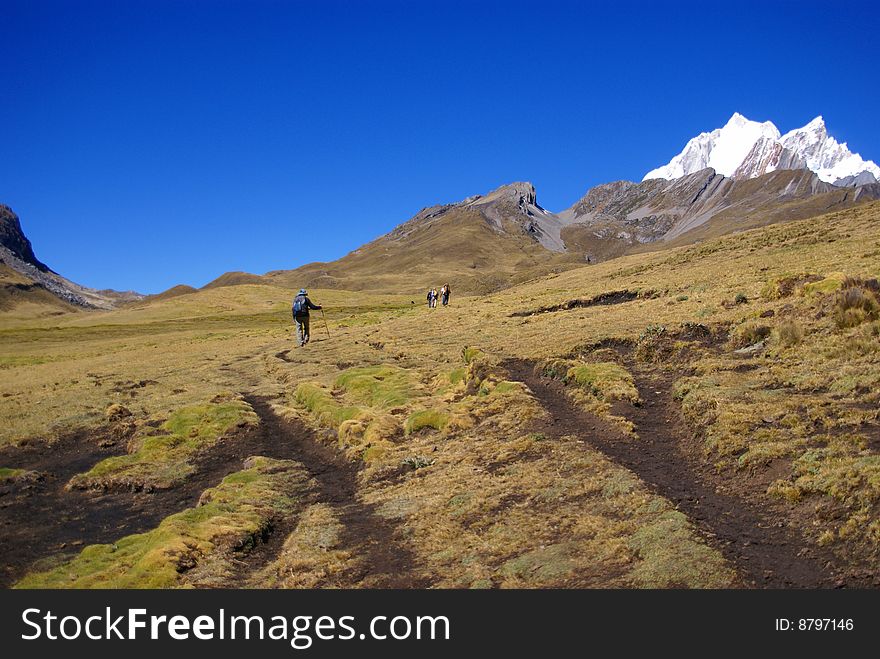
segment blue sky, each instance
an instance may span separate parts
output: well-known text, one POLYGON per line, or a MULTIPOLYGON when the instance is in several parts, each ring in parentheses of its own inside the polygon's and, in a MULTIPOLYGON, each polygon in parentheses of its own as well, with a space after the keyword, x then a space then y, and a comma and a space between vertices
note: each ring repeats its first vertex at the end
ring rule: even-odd
POLYGON ((677 153, 691 136, 723 125, 735 110, 754 120, 772 120, 784 133, 822 113, 832 134, 866 158, 880 160, 880 135, 877 130, 876 37, 880 23, 871 8, 824 2, 726 3, 444 2, 232 2, 228 1, 24 2, 0 2, 0 131, 0 202, 14 207, 40 259, 58 272, 84 285, 157 292, 180 282, 200 286, 230 269, 262 273, 341 256, 432 204, 455 201, 519 179, 534 182, 540 204, 556 212, 570 205, 595 184, 620 179, 636 180, 677 153))

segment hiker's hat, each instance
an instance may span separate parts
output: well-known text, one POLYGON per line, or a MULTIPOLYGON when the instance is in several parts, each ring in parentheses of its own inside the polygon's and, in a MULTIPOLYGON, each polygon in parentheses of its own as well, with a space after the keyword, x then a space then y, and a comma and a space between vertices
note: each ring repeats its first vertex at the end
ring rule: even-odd
POLYGON ((307 293, 306 289, 302 288, 301 288, 299 292, 300 295, 306 295, 307 293))

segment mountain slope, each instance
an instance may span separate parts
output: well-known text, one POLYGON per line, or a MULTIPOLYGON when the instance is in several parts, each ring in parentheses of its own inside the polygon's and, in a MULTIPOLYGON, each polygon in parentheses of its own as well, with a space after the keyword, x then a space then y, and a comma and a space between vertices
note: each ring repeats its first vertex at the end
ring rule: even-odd
POLYGON ((875 184, 852 189, 838 187, 822 181, 817 175, 805 169, 776 171, 754 178, 743 180, 722 176, 710 168, 672 180, 650 179, 637 184, 623 181, 597 186, 569 209, 558 215, 566 224, 562 236, 569 248, 586 252, 594 260, 601 260, 622 254, 640 246, 653 243, 655 248, 681 237, 687 242, 743 228, 809 217, 825 212, 880 198, 880 185, 875 184))
POLYGON ((727 177, 709 168, 671 180, 653 178, 639 183, 620 181, 596 186, 570 208, 555 215, 539 206, 533 185, 519 182, 455 203, 426 208, 385 235, 331 263, 311 263, 293 270, 272 271, 262 276, 239 272, 225 273, 204 288, 263 282, 289 288, 307 287, 405 292, 413 294, 448 281, 457 292, 480 293, 492 292, 552 271, 613 258, 629 252, 666 247, 672 241, 689 242, 739 229, 804 218, 878 198, 880 185, 875 184, 851 189, 834 186, 807 169, 774 168, 770 166, 795 162, 782 146, 765 156, 761 169, 772 170, 757 177, 727 177))
POLYGON ((491 193, 468 198, 458 203, 429 207, 385 235, 331 263, 313 263, 294 270, 267 273, 264 278, 270 283, 291 287, 305 286, 357 290, 401 290, 413 293, 449 282, 455 292, 483 293, 496 290, 572 264, 579 257, 566 253, 560 235, 564 225, 559 218, 537 205, 534 187, 528 183, 514 183, 497 189, 491 193))
POLYGON ((53 294, 48 290, 3 263, 0 263, 0 312, 5 314, 15 311, 15 315, 27 318, 43 316, 73 311, 75 307, 53 294))

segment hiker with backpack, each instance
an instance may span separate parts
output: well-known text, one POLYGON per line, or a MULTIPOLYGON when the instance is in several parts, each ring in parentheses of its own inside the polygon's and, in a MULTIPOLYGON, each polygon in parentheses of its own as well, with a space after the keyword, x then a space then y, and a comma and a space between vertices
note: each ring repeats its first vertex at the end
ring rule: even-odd
POLYGON ((449 302, 450 294, 450 289, 449 284, 445 284, 441 289, 441 300, 443 306, 447 306, 449 302))
POLYGON ((427 299, 428 308, 434 308, 435 304, 436 296, 436 292, 433 288, 428 290, 426 299, 427 299))
POLYGON ((309 298, 306 289, 300 289, 298 295, 294 298, 292 306, 292 315, 296 326, 297 338, 300 347, 304 346, 309 342, 310 334, 310 325, 309 310, 321 310, 322 306, 313 304, 309 298))

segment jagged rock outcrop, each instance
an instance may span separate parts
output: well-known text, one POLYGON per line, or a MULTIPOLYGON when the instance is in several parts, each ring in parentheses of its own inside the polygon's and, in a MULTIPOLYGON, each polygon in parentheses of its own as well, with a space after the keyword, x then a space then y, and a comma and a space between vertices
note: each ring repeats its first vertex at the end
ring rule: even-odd
POLYGON ((851 175, 835 180, 834 185, 841 187, 854 187, 866 186, 878 183, 878 179, 869 171, 863 171, 856 175, 851 175))
POLYGON ((493 229, 501 233, 525 234, 547 249, 554 252, 565 252, 565 246, 560 236, 563 223, 557 216, 538 205, 535 187, 530 182, 516 182, 499 187, 486 195, 474 195, 456 203, 434 206, 423 209, 408 221, 400 225, 387 235, 389 239, 400 240, 406 237, 416 228, 422 228, 453 211, 472 210, 480 214, 493 229))
POLYGON ((807 165, 805 160, 794 151, 783 146, 779 141, 767 138, 761 138, 754 145, 747 156, 734 172, 731 178, 738 179, 748 179, 757 177, 777 170, 806 169, 807 165))
POLYGON ((97 290, 81 286, 56 273, 36 258, 30 242, 22 230, 19 218, 8 206, 0 205, 0 262, 24 277, 36 286, 49 292, 68 304, 89 309, 112 309, 124 303, 141 299, 143 296, 132 291, 120 292, 109 290, 97 290))
POLYGON ((0 246, 6 248, 12 256, 42 272, 49 272, 49 268, 37 259, 33 251, 31 243, 23 233, 18 216, 7 206, 0 203, 0 246))

